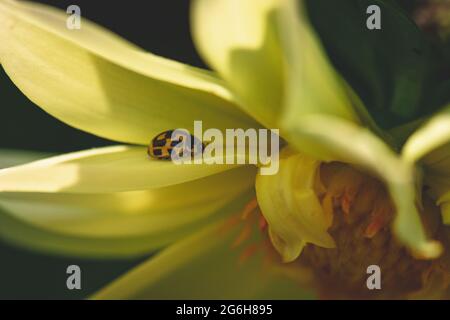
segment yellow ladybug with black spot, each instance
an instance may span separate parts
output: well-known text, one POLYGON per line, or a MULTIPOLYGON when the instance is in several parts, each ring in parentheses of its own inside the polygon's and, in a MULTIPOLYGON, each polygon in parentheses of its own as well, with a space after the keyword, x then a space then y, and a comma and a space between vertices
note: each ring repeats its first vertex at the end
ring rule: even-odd
POLYGON ((203 152, 204 145, 201 141, 186 130, 180 129, 175 129, 162 132, 152 139, 151 143, 148 148, 148 154, 151 158, 163 160, 168 160, 172 159, 172 156, 181 157, 188 153, 193 157, 198 154, 203 152), (181 143, 187 139, 191 139, 186 143, 181 143))

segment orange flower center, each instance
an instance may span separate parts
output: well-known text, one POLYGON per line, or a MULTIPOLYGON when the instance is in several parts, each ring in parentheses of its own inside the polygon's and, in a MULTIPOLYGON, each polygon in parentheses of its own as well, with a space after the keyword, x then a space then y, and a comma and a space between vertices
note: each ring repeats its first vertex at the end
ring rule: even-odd
MULTIPOLYGON (((292 263, 284 264, 288 274, 295 279, 305 278, 294 274, 309 270, 312 274, 312 282, 323 298, 398 298, 415 296, 419 297, 427 291, 445 292, 450 285, 450 267, 448 249, 439 260, 417 260, 397 240, 392 233, 390 226, 395 214, 395 208, 383 183, 371 176, 343 163, 334 162, 320 165, 314 188, 326 215, 332 222, 328 231, 336 243, 336 248, 323 248, 310 243, 306 245, 299 257, 292 263), (367 286, 368 273, 367 268, 372 265, 378 266, 381 271, 381 290, 369 290, 367 286)), ((430 237, 437 238, 448 248, 448 242, 444 236, 444 227, 441 222, 439 209, 425 192, 420 205, 423 223, 430 237)), ((253 200, 248 204, 243 213, 243 217, 252 217, 252 221, 259 224, 263 233, 267 235, 266 225, 260 214, 257 202, 253 200)), ((244 232, 238 242, 249 235, 244 232)), ((273 260, 275 250, 271 250, 270 255, 273 260)), ((271 244, 268 239, 265 244, 271 244)))

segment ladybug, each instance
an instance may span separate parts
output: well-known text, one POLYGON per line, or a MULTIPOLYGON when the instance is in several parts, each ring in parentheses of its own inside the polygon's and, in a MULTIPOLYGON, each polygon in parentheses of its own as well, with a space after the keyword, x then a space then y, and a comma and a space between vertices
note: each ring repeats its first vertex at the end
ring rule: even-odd
POLYGON ((148 155, 152 158, 164 160, 168 160, 172 159, 172 154, 176 157, 185 157, 186 152, 191 154, 191 158, 197 154, 202 152, 204 148, 204 144, 197 138, 191 134, 186 130, 178 129, 173 130, 169 130, 161 133, 152 139, 151 143, 148 148, 148 155), (190 139, 191 142, 181 143, 187 139, 190 139))

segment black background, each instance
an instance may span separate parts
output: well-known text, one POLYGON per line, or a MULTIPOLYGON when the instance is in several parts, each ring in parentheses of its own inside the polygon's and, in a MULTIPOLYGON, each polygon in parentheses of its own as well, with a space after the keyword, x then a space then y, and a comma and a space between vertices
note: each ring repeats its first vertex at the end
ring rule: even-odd
MULTIPOLYGON (((144 259, 124 260, 117 261, 107 260, 100 261, 65 258, 28 251, 26 249, 14 248, 0 241, 0 299, 65 299, 84 298, 144 259), (69 291, 66 287, 66 267, 71 264, 78 264, 82 270, 82 290, 69 291)), ((150 52, 196 66, 205 67, 195 50, 190 36, 189 19, 189 1, 181 0, 148 1, 136 0, 119 1, 77 0, 37 1, 59 7, 65 10, 68 6, 74 4, 80 6, 83 16, 108 28, 150 52)), ((23 149, 59 153, 80 150, 97 146, 109 145, 114 143, 74 129, 55 119, 30 102, 15 86, 0 66, 0 149, 23 149)))

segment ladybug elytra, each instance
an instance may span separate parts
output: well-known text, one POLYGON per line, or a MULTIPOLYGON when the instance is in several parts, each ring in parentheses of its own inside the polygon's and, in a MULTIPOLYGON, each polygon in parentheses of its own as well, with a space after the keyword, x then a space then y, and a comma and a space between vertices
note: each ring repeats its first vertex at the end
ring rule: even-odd
POLYGON ((148 155, 152 158, 165 160, 172 159, 173 156, 178 157, 184 157, 188 153, 193 157, 197 154, 203 152, 204 146, 200 140, 185 130, 179 129, 165 131, 159 134, 154 138, 152 140, 148 148, 148 155))

